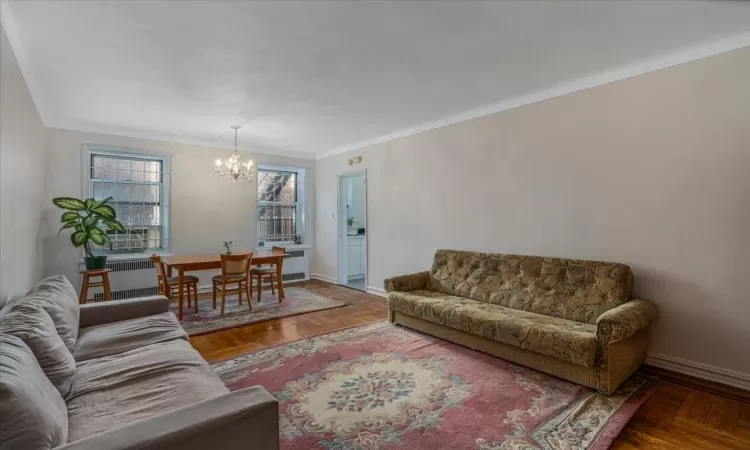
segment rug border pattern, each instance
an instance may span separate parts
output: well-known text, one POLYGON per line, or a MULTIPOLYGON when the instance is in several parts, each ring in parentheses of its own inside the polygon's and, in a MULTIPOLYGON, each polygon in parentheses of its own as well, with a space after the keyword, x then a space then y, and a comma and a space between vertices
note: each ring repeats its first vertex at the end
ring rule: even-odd
MULTIPOLYGON (((336 302, 337 304, 305 310, 297 310, 271 317, 255 320, 225 325, 216 328, 196 330, 191 331, 185 330, 189 337, 194 337, 212 333, 224 331, 235 328, 251 325, 262 322, 290 317, 298 315, 333 309, 346 306, 350 304, 342 300, 329 297, 301 286, 291 286, 286 289, 297 289, 306 291, 306 292, 331 302, 336 302)), ((179 323, 185 328, 186 322, 183 321, 179 323)), ((237 295, 234 293, 232 299, 236 299, 237 295)), ((170 310, 172 309, 172 305, 170 305, 170 310)))

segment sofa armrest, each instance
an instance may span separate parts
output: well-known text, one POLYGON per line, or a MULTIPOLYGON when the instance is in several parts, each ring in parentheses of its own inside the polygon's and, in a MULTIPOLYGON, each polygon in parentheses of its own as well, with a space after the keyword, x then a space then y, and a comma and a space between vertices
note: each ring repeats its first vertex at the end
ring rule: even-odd
POLYGON ((220 449, 225 450, 244 449, 255 449, 264 450, 279 449, 279 408, 278 401, 259 385, 209 399, 151 418, 130 423, 57 448, 68 450, 92 450, 109 449, 113 450, 158 449, 163 450, 220 449))
POLYGON ((79 306, 80 316, 80 328, 132 319, 165 312, 169 312, 169 300, 167 297, 158 295, 131 299, 84 304, 79 306))
POLYGON ((398 291, 409 291, 425 289, 428 275, 429 275, 429 271, 425 271, 416 273, 398 276, 386 279, 384 282, 384 287, 387 292, 398 291))
POLYGON ((605 345, 624 340, 630 337, 640 330, 645 328, 651 323, 656 320, 657 314, 657 307, 651 302, 646 300, 636 299, 627 302, 602 314, 597 320, 597 340, 600 345, 605 345))

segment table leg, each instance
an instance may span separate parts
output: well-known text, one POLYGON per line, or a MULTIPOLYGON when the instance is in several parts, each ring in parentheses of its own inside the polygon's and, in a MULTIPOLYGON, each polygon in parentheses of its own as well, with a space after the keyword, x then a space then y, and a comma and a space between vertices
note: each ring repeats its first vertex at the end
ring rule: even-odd
POLYGON ((180 265, 178 268, 178 316, 179 320, 183 320, 183 305, 184 283, 184 266, 180 265))
POLYGON ((276 274, 278 287, 279 297, 279 302, 281 302, 283 298, 285 298, 283 287, 282 278, 282 274, 283 256, 277 258, 276 265, 276 274))

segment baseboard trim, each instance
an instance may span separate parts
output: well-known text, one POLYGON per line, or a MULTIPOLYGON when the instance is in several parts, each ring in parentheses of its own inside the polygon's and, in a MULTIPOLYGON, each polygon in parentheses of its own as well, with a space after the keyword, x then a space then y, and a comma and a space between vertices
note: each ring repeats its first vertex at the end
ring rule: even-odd
POLYGON ((375 287, 373 286, 369 286, 366 288, 366 292, 370 294, 376 295, 382 297, 387 297, 387 293, 384 289, 375 287))
POLYGON ((686 359, 666 355, 650 353, 647 357, 645 364, 654 367, 705 380, 741 389, 746 391, 750 391, 750 374, 743 373, 686 359))
POLYGON ((326 275, 321 274, 311 273, 310 278, 314 280, 317 280, 333 284, 338 284, 337 280, 333 277, 330 277, 326 275))

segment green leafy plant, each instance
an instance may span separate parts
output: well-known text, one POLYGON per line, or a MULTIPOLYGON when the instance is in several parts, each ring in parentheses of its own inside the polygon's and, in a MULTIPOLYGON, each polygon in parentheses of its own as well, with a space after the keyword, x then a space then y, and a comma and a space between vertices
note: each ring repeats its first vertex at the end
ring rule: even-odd
POLYGON ((112 243, 105 230, 124 232, 125 228, 116 218, 116 211, 107 204, 113 197, 98 201, 92 198, 82 200, 70 197, 57 197, 52 200, 55 205, 68 211, 62 214, 61 220, 62 226, 58 234, 68 228, 72 229, 71 241, 75 248, 83 247, 87 256, 93 258, 91 243, 101 246, 107 245, 112 249, 112 243))

